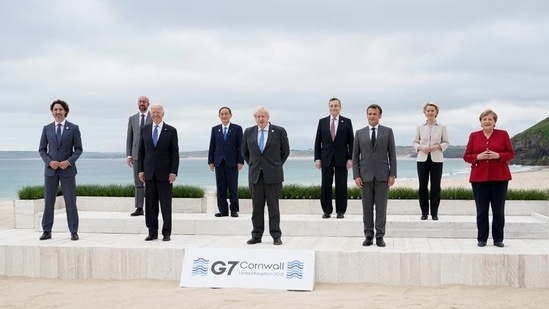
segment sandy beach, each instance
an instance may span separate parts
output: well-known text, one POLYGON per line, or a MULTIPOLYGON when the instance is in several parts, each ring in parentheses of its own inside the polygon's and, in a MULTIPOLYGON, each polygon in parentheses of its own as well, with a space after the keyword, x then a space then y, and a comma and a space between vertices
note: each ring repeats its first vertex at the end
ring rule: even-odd
MULTIPOLYGON (((512 179, 509 183, 509 189, 535 189, 544 190, 549 189, 549 167, 536 167, 525 171, 512 173, 512 179)), ((444 177, 441 182, 442 188, 458 187, 471 188, 469 181, 469 174, 461 174, 459 175, 452 175, 444 177)), ((417 179, 401 179, 397 178, 394 187, 408 187, 418 189, 418 183, 417 179)))
MULTIPOLYGON (((462 285, 448 285, 437 287, 391 286, 364 283, 354 284, 317 284, 313 292, 300 292, 254 289, 238 289, 180 288, 177 281, 134 280, 123 281, 39 279, 14 277, 0 277, 0 308, 150 308, 154 307, 201 308, 248 308, 252 307, 269 308, 522 308, 547 308, 549 304, 549 289, 533 289, 492 286, 475 287, 462 285)), ((513 179, 510 183, 511 189, 548 189, 549 179, 549 168, 536 168, 538 169, 513 174, 513 179)), ((11 202, 0 202, 0 228, 11 228, 13 224, 11 202)), ((443 187, 469 187, 467 174, 444 178, 442 182, 443 187)), ((417 180, 399 180, 395 186, 417 188, 417 180)))
POLYGON ((131 280, 133 281, 66 280, 14 278, 1 278, 0 283, 0 308, 134 308, 260 308, 264 309, 285 308, 443 308, 545 308, 549 305, 549 289, 521 289, 491 286, 483 287, 475 287, 459 285, 452 285, 437 287, 402 287, 368 284, 317 284, 313 292, 301 292, 253 289, 237 289, 179 288, 177 281, 131 280))

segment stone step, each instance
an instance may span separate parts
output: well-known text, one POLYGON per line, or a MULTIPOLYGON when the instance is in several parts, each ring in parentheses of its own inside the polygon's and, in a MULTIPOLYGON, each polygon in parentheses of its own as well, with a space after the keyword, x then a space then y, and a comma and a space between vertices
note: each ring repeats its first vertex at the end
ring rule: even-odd
MULTIPOLYGON (((134 209, 134 198, 95 197, 78 197, 78 209, 86 211, 101 211, 132 212, 134 209)), ((218 212, 216 197, 211 194, 202 199, 173 199, 173 212, 189 213, 206 212, 214 213, 218 212)), ((506 215, 529 215, 532 213, 539 213, 549 216, 549 201, 506 201, 506 215)), ((288 214, 323 214, 318 200, 303 199, 301 200, 287 200, 281 199, 280 204, 281 212, 288 214)), ((476 209, 474 201, 470 200, 442 200, 439 209, 439 215, 476 215, 476 209)), ((421 213, 418 200, 388 200, 388 214, 407 214, 412 215, 421 213)), ((353 199, 355 200, 348 200, 347 214, 362 214, 362 205, 361 200, 353 199)), ((250 199, 240 199, 240 212, 245 213, 251 213, 252 204, 250 199)), ((62 198, 58 198, 57 203, 59 209, 64 207, 64 203, 62 198)), ((40 209, 43 209, 42 202, 40 209)))
MULTIPOLYGON (((387 247, 381 248, 375 246, 361 247, 363 237, 336 237, 283 236, 283 246, 273 246, 269 237, 263 237, 264 242, 253 246, 246 245, 247 236, 191 235, 174 235, 171 242, 154 241, 150 242, 143 241, 144 235, 132 234, 93 233, 81 232, 79 241, 71 241, 68 233, 54 233, 52 240, 42 241, 38 240, 40 233, 31 229, 0 229, 0 276, 11 276, 41 278, 125 280, 136 279, 179 280, 186 248, 207 248, 256 250, 313 250, 315 254, 315 283, 366 283, 405 286, 437 286, 451 284, 461 284, 475 286, 495 285, 522 288, 549 288, 549 240, 529 239, 506 239, 504 248, 496 248, 489 243, 485 248, 477 248, 475 238, 386 238, 387 247)), ((247 219, 223 220, 233 224, 247 219)))
MULTIPOLYGON (((387 215, 386 237, 405 238, 465 238, 476 239, 476 221, 475 216, 467 215, 456 215, 440 216, 438 221, 427 220, 422 222, 417 215, 387 215)), ((362 215, 345 215, 345 219, 322 219, 320 215, 294 214, 281 214, 281 228, 284 236, 290 236, 363 237, 362 215)), ((250 235, 251 227, 251 218, 249 214, 242 214, 237 218, 227 217, 217 218, 209 213, 173 213, 172 220, 172 235, 208 235, 245 236, 250 235)), ((85 233, 117 233, 146 235, 148 233, 143 216, 132 217, 126 212, 79 211, 80 224, 79 231, 85 233)), ((531 216, 506 216, 505 239, 549 239, 549 227, 548 218, 541 215, 531 216)), ((57 233, 67 233, 66 216, 64 210, 58 210, 55 216, 55 222, 52 232, 57 233)), ((41 231, 41 214, 36 216, 35 231, 41 231)), ((265 222, 266 220, 265 236, 268 236, 268 220, 266 211, 265 222)), ((160 215, 159 220, 160 227, 162 223, 160 215)))

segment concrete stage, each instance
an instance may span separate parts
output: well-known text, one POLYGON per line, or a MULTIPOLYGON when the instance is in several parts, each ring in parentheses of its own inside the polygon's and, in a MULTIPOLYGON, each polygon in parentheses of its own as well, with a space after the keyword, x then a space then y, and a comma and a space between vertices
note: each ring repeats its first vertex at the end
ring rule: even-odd
POLYGON ((0 229, 0 275, 45 278, 76 279, 85 278, 126 280, 139 279, 179 280, 185 249, 193 247, 292 250, 315 250, 316 282, 333 283, 353 283, 364 282, 394 285, 437 286, 446 284, 489 285, 534 288, 549 288, 549 201, 508 201, 506 207, 505 248, 494 247, 490 238, 486 247, 480 249, 476 244, 475 206, 473 201, 442 201, 438 221, 421 221, 418 202, 414 200, 390 200, 385 248, 363 247, 362 219, 360 201, 351 200, 344 219, 322 219, 319 201, 303 200, 281 201, 282 246, 274 246, 268 233, 263 236, 263 243, 251 246, 246 244, 251 232, 250 200, 241 200, 240 218, 215 218, 215 197, 209 195, 206 199, 190 200, 182 199, 174 202, 173 230, 171 242, 154 241, 144 242, 147 232, 143 216, 131 217, 133 198, 78 198, 80 220, 79 241, 70 241, 62 199, 58 199, 52 240, 40 241, 40 224, 43 201, 12 201, 14 228, 0 229))

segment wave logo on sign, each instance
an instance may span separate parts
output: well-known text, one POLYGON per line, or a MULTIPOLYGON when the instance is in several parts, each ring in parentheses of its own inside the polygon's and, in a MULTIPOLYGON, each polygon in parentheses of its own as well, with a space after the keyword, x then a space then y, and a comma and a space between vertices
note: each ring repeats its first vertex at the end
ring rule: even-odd
POLYGON ((193 276, 202 276, 206 277, 208 273, 209 264, 209 260, 207 260, 203 258, 199 258, 195 260, 193 260, 192 275, 193 276))
POLYGON ((286 278, 289 279, 295 279, 293 278, 299 279, 303 279, 303 274, 304 264, 302 261, 295 260, 287 262, 287 271, 286 278))

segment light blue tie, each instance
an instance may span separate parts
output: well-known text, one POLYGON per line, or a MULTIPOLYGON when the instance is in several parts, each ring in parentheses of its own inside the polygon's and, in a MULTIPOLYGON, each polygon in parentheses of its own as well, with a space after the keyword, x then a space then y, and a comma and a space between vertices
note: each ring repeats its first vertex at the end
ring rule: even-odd
POLYGON ((264 129, 259 130, 261 131, 259 141, 259 148, 261 153, 263 153, 264 147, 264 129))
POLYGON ((155 147, 157 146, 158 138, 158 125, 155 125, 155 127, 153 133, 153 142, 155 147))
POLYGON ((61 139, 62 136, 61 131, 61 124, 57 124, 56 135, 56 141, 59 146, 61 139))
POLYGON ((225 125, 223 132, 225 142, 227 139, 227 128, 225 125))

